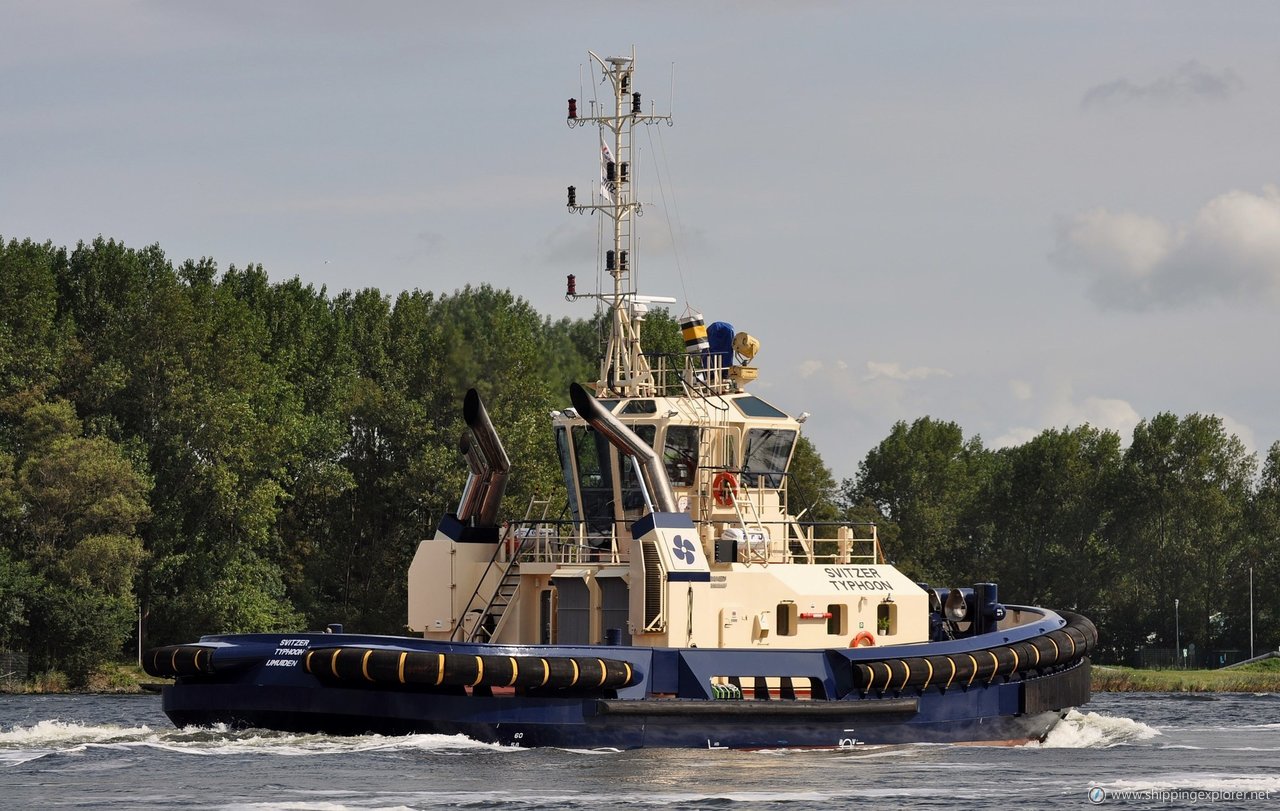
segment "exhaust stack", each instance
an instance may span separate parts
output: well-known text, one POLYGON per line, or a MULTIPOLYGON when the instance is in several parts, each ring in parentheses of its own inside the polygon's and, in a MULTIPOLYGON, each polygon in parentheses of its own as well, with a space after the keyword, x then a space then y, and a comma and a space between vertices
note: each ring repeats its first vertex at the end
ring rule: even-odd
POLYGON ((570 396, 573 406, 592 428, 600 433, 622 454, 638 461, 642 472, 642 485, 651 497, 654 508, 659 512, 672 513, 679 512, 665 468, 652 448, 607 410, 577 382, 570 385, 570 396))
POLYGON ((458 509, 458 519, 465 524, 473 518, 478 526, 492 526, 496 519, 510 470, 510 462, 477 391, 469 388, 464 400, 463 415, 470 432, 464 432, 458 448, 466 456, 470 472, 458 509))

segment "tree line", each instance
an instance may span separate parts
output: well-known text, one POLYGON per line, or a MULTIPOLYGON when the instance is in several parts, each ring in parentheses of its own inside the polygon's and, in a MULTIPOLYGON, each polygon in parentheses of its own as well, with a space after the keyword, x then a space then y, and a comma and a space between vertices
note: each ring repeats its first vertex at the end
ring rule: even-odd
MULTIPOLYGON (((0 650, 26 650, 34 670, 58 668, 78 682, 103 663, 129 655, 141 615, 146 645, 188 641, 203 633, 298 629, 343 620, 351 630, 392 633, 403 630, 407 569, 417 545, 455 505, 467 473, 458 452, 461 394, 478 388, 518 468, 505 497, 504 514, 520 516, 531 498, 564 493, 546 413, 563 405, 568 382, 595 379, 602 321, 545 318, 513 294, 484 286, 437 294, 416 290, 389 297, 372 288, 331 294, 295 279, 271 282, 261 266, 220 270, 211 258, 171 263, 157 245, 137 250, 100 238, 73 248, 0 238, 0 650)), ((1116 652, 1172 635, 1171 600, 1182 599, 1185 637, 1209 646, 1241 646, 1242 574, 1252 565, 1258 584, 1275 580, 1269 554, 1280 527, 1280 445, 1272 447, 1259 478, 1256 461, 1213 417, 1160 415, 1140 425, 1127 449, 1116 434, 1087 427, 1047 431, 1021 447, 990 451, 954 424, 926 418, 899 425, 861 462, 856 478, 837 484, 814 446, 802 439, 790 477, 791 500, 815 519, 877 520, 889 554, 909 573, 939 585, 997 579, 1005 600, 1072 607, 1093 615, 1116 652)), ((678 326, 660 311, 644 322, 646 346, 681 352, 678 326)), ((1274 640, 1280 603, 1260 587, 1259 638, 1274 640)))

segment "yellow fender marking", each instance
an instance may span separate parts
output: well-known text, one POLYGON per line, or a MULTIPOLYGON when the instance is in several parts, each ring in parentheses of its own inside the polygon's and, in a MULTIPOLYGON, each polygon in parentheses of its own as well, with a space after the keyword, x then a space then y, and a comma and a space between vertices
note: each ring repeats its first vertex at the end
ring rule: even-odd
POLYGON ((481 655, 475 655, 475 658, 477 666, 477 675, 475 681, 472 682, 470 686, 474 687, 480 684, 484 675, 484 664, 481 655))
POLYGON ((1068 634, 1066 634, 1068 639, 1071 643, 1071 652, 1068 658, 1074 658, 1076 650, 1076 645, 1073 638, 1068 634))
POLYGON ((952 660, 950 656, 946 656, 947 659, 951 666, 951 672, 944 690, 950 687, 955 677, 957 670, 954 660, 952 660))
POLYGON ((304 669, 309 673, 314 673, 311 666, 311 658, 315 651, 309 649, 304 658, 304 669))
POLYGON ((606 680, 607 676, 607 669, 605 664, 602 659, 595 659, 600 665, 602 673, 601 678, 599 682, 596 686, 597 688, 602 687, 606 680))
POLYGON ((988 680, 987 684, 990 685, 998 673, 999 669, 999 663, 998 658, 994 652, 990 650, 984 651, 993 657, 993 670, 991 675, 988 680))
POLYGON ((624 665, 626 678, 625 682, 623 686, 629 685, 632 679, 632 669, 629 663, 625 662, 624 661, 624 665))
POLYGON ((1030 643, 1035 654, 1035 661, 1032 667, 1038 667, 1040 660, 1040 654, 1038 648, 1033 641, 1030 643))
POLYGON ((573 677, 571 681, 570 686, 575 686, 578 680, 580 674, 578 665, 576 659, 570 658, 570 660, 573 670, 573 677))
POLYGON ((518 676, 518 663, 515 657, 509 657, 512 668, 512 675, 510 680, 506 686, 510 687, 514 685, 518 676))
POLYGON ((1015 648, 1010 648, 1014 658, 1014 663, 1013 668, 1010 674, 1018 672, 1020 663, 1018 654, 1015 648))
POLYGON ((909 663, 905 660, 900 660, 904 666, 904 678, 899 688, 899 691, 905 689, 908 679, 909 681, 911 669, 909 663))
POLYGON ((401 652, 398 663, 398 677, 399 683, 404 684, 405 682, 405 677, 404 673, 407 656, 407 652, 401 652))
POLYGON ((971 654, 966 654, 973 664, 973 671, 966 686, 966 687, 971 686, 976 676, 978 667, 976 658, 971 654))
POLYGON ((372 683, 374 680, 370 675, 368 669, 368 662, 373 652, 373 649, 367 649, 362 659, 362 663, 361 667, 364 678, 372 683))
POLYGON ((438 671, 435 685, 438 686, 442 684, 444 676, 445 664, 445 657, 443 653, 438 653, 438 671))
POLYGON ((1046 637, 1054 647, 1055 655, 1054 653, 1055 661, 1061 658, 1061 653, 1057 645, 1055 640, 1050 637, 1046 637))
POLYGON ((335 679, 339 677, 337 666, 338 657, 342 650, 341 648, 335 648, 331 660, 331 670, 335 679))
POLYGON ((934 674, 934 669, 932 664, 927 657, 924 661, 928 669, 928 672, 924 683, 921 689, 926 691, 931 682, 934 674))
POLYGON ((545 686, 549 679, 549 662, 544 658, 540 658, 544 671, 544 676, 542 681, 539 686, 545 686))
POLYGON ((176 664, 176 659, 180 648, 175 647, 172 654, 171 659, 171 670, 176 676, 178 672, 176 664))

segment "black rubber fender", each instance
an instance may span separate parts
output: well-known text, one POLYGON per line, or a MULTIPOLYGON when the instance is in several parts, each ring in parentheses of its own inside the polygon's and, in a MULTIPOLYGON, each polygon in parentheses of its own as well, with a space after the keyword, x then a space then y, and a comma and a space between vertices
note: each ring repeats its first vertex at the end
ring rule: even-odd
POLYGON ((629 663, 617 660, 588 657, 551 657, 479 655, 346 647, 310 649, 303 658, 303 667, 309 673, 326 682, 363 683, 373 685, 418 685, 450 687, 514 687, 560 689, 618 689, 635 683, 637 675, 629 663))

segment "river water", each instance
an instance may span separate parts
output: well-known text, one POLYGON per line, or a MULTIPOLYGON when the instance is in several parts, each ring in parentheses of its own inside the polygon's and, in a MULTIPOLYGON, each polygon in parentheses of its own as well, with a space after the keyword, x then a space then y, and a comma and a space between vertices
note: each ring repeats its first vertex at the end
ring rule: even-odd
POLYGON ((643 750, 624 752, 513 749, 434 735, 348 738, 218 729, 175 730, 162 714, 158 696, 0 696, 0 808, 203 809, 396 809, 513 807, 530 809, 675 808, 831 809, 848 807, 938 809, 989 807, 1262 808, 1280 805, 1280 694, 1219 694, 1207 696, 1152 694, 1100 694, 1082 711, 1072 711, 1042 744, 1013 747, 926 745, 764 751, 643 750))

